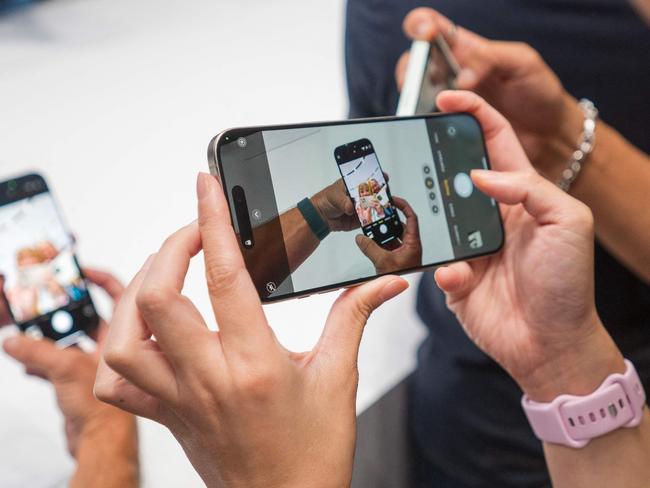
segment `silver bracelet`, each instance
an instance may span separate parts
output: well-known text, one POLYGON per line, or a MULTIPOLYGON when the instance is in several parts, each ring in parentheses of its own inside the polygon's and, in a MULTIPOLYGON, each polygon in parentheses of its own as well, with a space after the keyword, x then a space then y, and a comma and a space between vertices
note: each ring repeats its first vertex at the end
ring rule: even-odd
POLYGON ((598 110, 590 100, 586 99, 581 99, 579 105, 584 114, 583 131, 577 148, 573 153, 557 184, 563 191, 568 191, 571 185, 577 178, 588 155, 592 152, 595 142, 595 137, 596 123, 598 115, 598 110))

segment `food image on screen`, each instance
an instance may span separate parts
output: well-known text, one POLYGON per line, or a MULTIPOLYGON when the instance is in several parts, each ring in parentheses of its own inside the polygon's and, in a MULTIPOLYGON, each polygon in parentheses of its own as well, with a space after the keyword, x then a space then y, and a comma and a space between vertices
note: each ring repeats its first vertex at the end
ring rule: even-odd
POLYGON ((72 251, 72 241, 61 222, 50 194, 46 192, 11 203, 0 207, 0 273, 4 279, 4 291, 15 321, 20 324, 32 321, 37 318, 80 301, 88 296, 86 286, 81 276, 72 251))

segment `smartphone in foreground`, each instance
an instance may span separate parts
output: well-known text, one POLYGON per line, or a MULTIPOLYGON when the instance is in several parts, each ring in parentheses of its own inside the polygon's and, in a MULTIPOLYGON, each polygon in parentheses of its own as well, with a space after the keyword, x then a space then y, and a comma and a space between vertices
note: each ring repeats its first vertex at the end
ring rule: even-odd
POLYGON ((439 35, 431 43, 419 40, 413 42, 410 51, 409 59, 396 113, 399 116, 408 116, 436 112, 436 98, 441 91, 455 88, 460 68, 447 43, 443 37, 439 35))
POLYGON ((88 291, 88 287, 74 253, 74 242, 63 221, 55 202, 43 177, 37 174, 29 174, 0 183, 0 282, 3 297, 14 321, 21 330, 30 336, 50 338, 63 347, 90 340, 88 335, 100 322, 88 291))
POLYGON ((262 300, 268 302, 310 295, 356 284, 383 274, 412 272, 455 261, 474 258, 496 252, 501 248, 504 238, 498 204, 473 186, 469 173, 474 168, 490 168, 480 124, 470 114, 435 114, 411 117, 392 117, 334 122, 230 129, 212 139, 208 151, 211 172, 219 177, 230 207, 232 222, 248 269, 262 300))

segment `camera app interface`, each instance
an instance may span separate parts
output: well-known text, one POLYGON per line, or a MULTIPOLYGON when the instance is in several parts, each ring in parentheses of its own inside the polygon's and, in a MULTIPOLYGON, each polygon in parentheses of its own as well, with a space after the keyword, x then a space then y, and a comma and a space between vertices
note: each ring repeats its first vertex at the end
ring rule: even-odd
POLYGON ((220 169, 230 203, 233 221, 248 269, 261 296, 274 300, 320 290, 335 285, 344 285, 381 274, 410 270, 490 253, 501 248, 503 234, 497 203, 475 188, 469 175, 473 168, 488 168, 481 130, 477 122, 469 115, 454 114, 385 121, 371 121, 235 132, 218 145, 220 169), (231 196, 234 187, 241 187, 239 204, 231 196))
POLYGON ((354 205, 360 224, 365 235, 384 247, 399 245, 396 240, 400 238, 402 233, 402 225, 397 214, 397 210, 391 197, 389 187, 382 171, 376 154, 373 150, 371 142, 366 139, 362 139, 336 148, 335 156, 349 195, 354 205))
POLYGON ((5 196, 14 192, 14 198, 10 198, 0 208, 0 283, 15 322, 28 334, 37 337, 44 336, 70 344, 75 342, 82 335, 82 331, 96 316, 85 282, 82 277, 72 249, 73 243, 60 218, 52 198, 41 178, 11 184, 22 187, 13 191, 5 189, 5 196), (21 198, 19 194, 25 187, 42 192, 21 198))

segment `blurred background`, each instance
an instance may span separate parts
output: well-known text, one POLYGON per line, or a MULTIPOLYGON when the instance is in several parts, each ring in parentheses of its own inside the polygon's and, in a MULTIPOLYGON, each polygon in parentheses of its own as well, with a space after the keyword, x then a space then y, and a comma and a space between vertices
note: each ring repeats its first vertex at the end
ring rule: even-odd
MULTIPOLYGON (((77 238, 81 263, 110 270, 126 283, 150 253, 154 252, 167 235, 195 218, 195 179, 198 171, 207 171, 206 152, 208 141, 221 130, 235 126, 341 119, 347 115, 343 54, 344 0, 207 1, 155 0, 57 0, 32 3, 0 0, 0 179, 34 170, 45 175, 66 219, 77 238)), ((61 421, 49 383, 25 376, 21 368, 0 351, 0 487, 39 487, 64 486, 74 465, 66 453, 61 421)), ((411 289, 376 313, 369 323, 360 355, 359 413, 409 373, 415 364, 415 348, 425 334, 414 311, 415 292, 411 289)), ((150 487, 203 486, 168 431, 149 421, 140 421, 143 486, 150 487)), ((307 350, 316 342, 335 293, 265 307, 269 320, 284 345, 295 350, 307 350)), ((184 289, 206 316, 211 315, 200 259, 195 259, 184 289)), ((94 297, 105 317, 110 315, 110 302, 95 289, 94 297)), ((2 329, 0 338, 16 332, 10 328, 2 329)))

